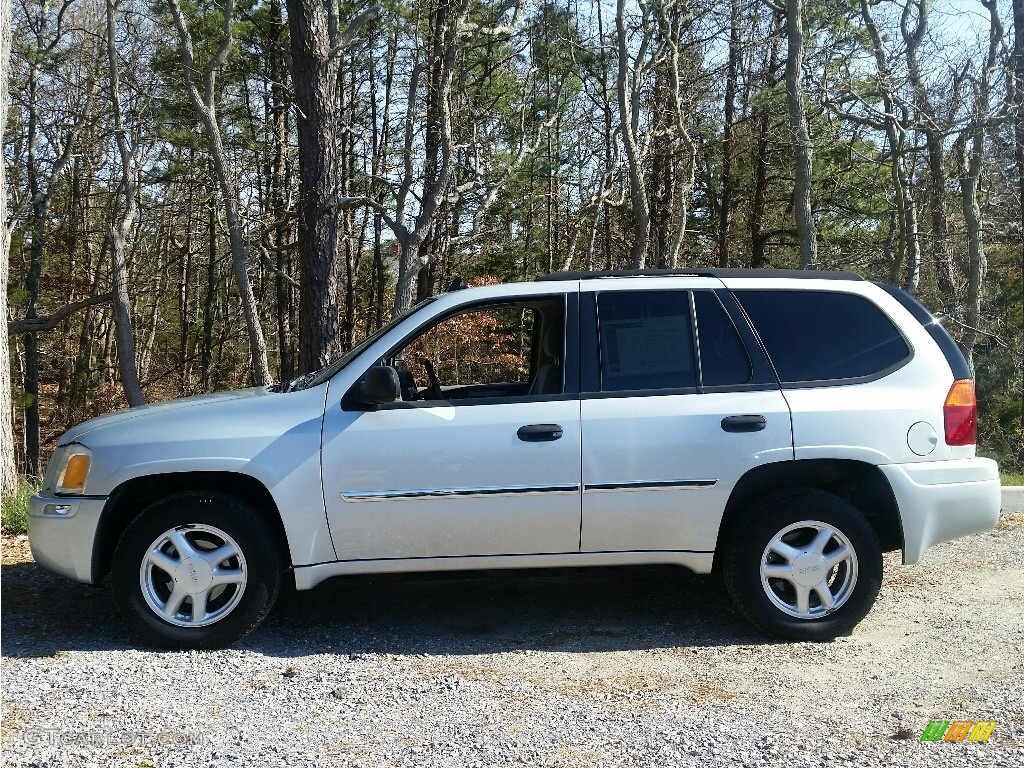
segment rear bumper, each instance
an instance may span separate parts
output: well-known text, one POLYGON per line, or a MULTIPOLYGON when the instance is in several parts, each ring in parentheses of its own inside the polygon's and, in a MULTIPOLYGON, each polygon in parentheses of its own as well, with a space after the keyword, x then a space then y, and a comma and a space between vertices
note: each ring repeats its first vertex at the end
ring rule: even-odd
POLYGON ((985 458, 968 459, 879 466, 891 484, 900 513, 904 537, 903 562, 909 565, 918 562, 926 549, 942 542, 993 528, 998 522, 1001 503, 999 474, 996 462, 985 458))
POLYGON ((61 497, 46 495, 34 495, 30 502, 28 521, 28 534, 33 556, 37 563, 49 570, 84 583, 93 583, 93 556, 95 533, 107 497, 61 497))

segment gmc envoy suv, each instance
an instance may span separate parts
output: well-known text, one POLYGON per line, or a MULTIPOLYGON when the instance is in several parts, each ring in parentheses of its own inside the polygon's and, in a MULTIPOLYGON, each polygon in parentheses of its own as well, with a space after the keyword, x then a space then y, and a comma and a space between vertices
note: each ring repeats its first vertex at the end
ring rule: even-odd
POLYGON ((224 392, 130 409, 84 423, 63 434, 30 510, 30 541, 36 561, 55 572, 95 585, 110 573, 114 598, 126 622, 144 642, 172 648, 223 648, 254 628, 270 611, 285 577, 302 591, 340 574, 660 563, 721 575, 739 611, 762 630, 789 640, 826 640, 850 631, 869 611, 881 585, 883 552, 902 549, 903 563, 916 563, 933 544, 991 528, 999 519, 1000 488, 996 462, 976 456, 976 407, 972 374, 955 343, 935 318, 906 293, 847 273, 735 270, 558 273, 533 282, 454 290, 421 303, 325 368, 283 385, 224 392))

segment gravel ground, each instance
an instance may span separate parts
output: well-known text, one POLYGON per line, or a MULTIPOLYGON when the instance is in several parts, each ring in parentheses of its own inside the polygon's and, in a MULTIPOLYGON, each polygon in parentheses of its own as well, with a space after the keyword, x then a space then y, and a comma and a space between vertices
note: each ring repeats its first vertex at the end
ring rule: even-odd
POLYGON ((108 588, 88 588, 48 574, 33 563, 24 537, 3 540, 2 613, 3 763, 14 766, 506 766, 1024 766, 1024 514, 1005 515, 997 530, 929 550, 922 565, 904 566, 890 554, 879 602, 853 635, 827 644, 777 644, 755 633, 733 612, 715 580, 667 568, 336 579, 309 593, 290 594, 257 631, 230 651, 158 653, 136 647, 119 621, 108 588), (988 743, 921 743, 920 734, 931 719, 998 721, 988 743))

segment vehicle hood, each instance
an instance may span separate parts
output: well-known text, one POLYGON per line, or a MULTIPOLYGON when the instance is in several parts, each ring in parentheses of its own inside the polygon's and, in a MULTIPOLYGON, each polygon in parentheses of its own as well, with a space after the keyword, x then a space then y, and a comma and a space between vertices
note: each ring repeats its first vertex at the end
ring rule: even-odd
POLYGON ((204 412, 212 408, 217 408, 232 401, 256 398, 278 398, 284 395, 272 391, 265 387, 254 387, 245 389, 224 391, 139 406, 101 416, 82 423, 68 430, 58 439, 58 447, 80 441, 84 436, 97 430, 104 430, 112 426, 126 422, 160 422, 175 418, 188 410, 188 421, 201 424, 204 412))

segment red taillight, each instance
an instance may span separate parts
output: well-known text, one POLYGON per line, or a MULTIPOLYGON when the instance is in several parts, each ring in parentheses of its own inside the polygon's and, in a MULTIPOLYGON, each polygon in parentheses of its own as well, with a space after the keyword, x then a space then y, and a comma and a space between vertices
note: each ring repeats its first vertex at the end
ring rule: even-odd
POLYGON ((945 441, 950 446, 976 445, 977 439, 977 412, 974 383, 971 379, 956 380, 952 385, 945 400, 943 409, 944 415, 945 441))

